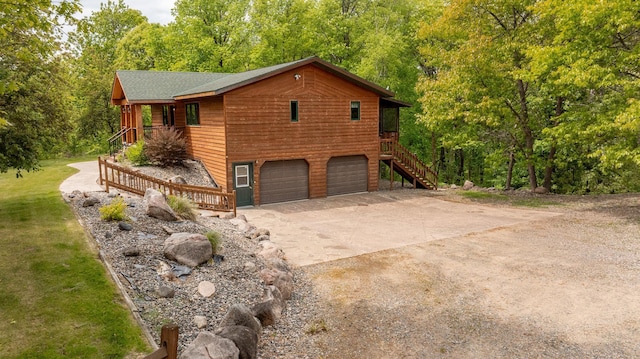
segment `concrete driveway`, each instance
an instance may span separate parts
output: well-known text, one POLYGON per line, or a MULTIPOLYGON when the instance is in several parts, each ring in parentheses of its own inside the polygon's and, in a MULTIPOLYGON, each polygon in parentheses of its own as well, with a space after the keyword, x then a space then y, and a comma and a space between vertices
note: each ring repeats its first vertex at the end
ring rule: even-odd
POLYGON ((295 266, 305 266, 395 248, 495 229, 557 216, 557 213, 508 208, 494 208, 464 203, 455 203, 438 199, 431 192, 420 190, 400 190, 357 194, 270 205, 238 210, 238 214, 244 214, 249 222, 260 228, 268 228, 271 232, 271 240, 284 250, 290 263, 295 266))

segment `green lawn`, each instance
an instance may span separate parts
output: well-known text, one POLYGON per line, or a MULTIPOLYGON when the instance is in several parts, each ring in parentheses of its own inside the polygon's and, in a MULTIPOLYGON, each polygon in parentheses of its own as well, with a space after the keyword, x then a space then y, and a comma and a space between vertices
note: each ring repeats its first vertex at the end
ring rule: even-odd
POLYGON ((87 242, 87 237, 68 205, 64 203, 58 188, 60 182, 77 171, 65 165, 74 160, 56 160, 43 163, 43 170, 33 173, 25 173, 23 178, 16 179, 15 172, 0 174, 0 358, 121 358, 151 351, 142 334, 123 302, 121 295, 87 242))

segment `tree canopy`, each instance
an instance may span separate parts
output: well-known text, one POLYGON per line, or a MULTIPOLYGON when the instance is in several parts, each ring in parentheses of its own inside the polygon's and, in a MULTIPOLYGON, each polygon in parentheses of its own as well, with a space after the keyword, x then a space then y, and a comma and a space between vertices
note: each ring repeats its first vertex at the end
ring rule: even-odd
POLYGON ((174 20, 167 25, 153 24, 121 0, 107 0, 98 11, 78 21, 76 30, 65 39, 61 33, 61 23, 71 22, 80 5, 75 1, 0 2, 0 169, 34 169, 42 155, 59 151, 66 141, 69 151, 97 149, 119 126, 117 109, 108 103, 115 69, 232 72, 245 71, 316 55, 397 93, 397 98, 415 104, 401 112, 401 141, 440 173, 441 181, 455 183, 470 179, 482 185, 510 188, 543 186, 555 192, 616 191, 640 190, 640 180, 635 176, 640 166, 640 63, 640 4, 633 0, 621 0, 613 2, 533 0, 257 0, 177 0, 173 12, 174 20), (62 40, 66 40, 73 53, 63 52, 62 40))

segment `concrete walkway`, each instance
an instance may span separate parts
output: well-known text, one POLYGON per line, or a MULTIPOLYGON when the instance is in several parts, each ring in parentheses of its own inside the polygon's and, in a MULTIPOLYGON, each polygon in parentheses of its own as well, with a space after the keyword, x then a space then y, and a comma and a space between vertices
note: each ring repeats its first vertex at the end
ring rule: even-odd
POLYGON ((474 233, 488 231, 498 228, 549 218, 559 215, 555 213, 523 209, 501 208, 445 201, 435 198, 426 191, 403 190, 366 193, 289 203, 266 205, 256 208, 238 210, 238 214, 244 214, 249 222, 257 226, 271 230, 271 239, 283 249, 289 262, 295 266, 302 266, 351 257, 374 252, 474 233))
POLYGON ((59 188, 62 193, 71 193, 75 190, 78 190, 82 192, 89 192, 104 191, 104 188, 98 184, 99 176, 98 160, 94 161, 89 161, 69 164, 68 166, 78 169, 79 172, 71 176, 61 183, 59 188))

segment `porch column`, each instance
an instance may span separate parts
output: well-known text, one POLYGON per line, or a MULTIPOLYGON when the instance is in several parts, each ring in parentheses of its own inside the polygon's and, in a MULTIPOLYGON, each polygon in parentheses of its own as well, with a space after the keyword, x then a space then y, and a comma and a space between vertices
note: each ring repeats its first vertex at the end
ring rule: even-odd
POLYGON ((132 111, 132 122, 135 123, 136 133, 136 141, 144 139, 144 128, 141 105, 134 105, 132 111))

